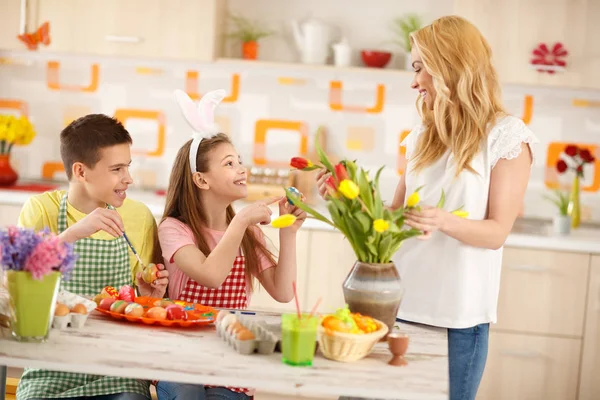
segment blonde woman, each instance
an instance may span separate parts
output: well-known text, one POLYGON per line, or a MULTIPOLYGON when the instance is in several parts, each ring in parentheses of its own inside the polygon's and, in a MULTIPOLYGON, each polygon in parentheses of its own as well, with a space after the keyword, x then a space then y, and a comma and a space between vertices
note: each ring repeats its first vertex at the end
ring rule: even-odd
MULTIPOLYGON (((419 94, 417 105, 422 121, 404 140, 408 166, 397 187, 392 207, 400 207, 405 201, 406 195, 421 186, 420 193, 422 208, 406 214, 406 224, 424 232, 423 240, 408 241, 394 257, 406 290, 398 316, 401 320, 448 328, 450 391, 450 400, 466 400, 475 399, 487 358, 489 324, 496 322, 503 245, 520 210, 529 179, 533 156, 530 146, 538 140, 520 119, 507 115, 502 105, 499 82, 491 60, 490 47, 477 28, 463 18, 450 16, 441 18, 411 35, 413 65, 415 76, 411 85, 419 94), (446 198, 443 210, 435 207, 443 189, 446 198), (469 213, 467 219, 449 212, 461 208, 469 213)), ((324 193, 326 176, 319 176, 320 192, 324 193)))

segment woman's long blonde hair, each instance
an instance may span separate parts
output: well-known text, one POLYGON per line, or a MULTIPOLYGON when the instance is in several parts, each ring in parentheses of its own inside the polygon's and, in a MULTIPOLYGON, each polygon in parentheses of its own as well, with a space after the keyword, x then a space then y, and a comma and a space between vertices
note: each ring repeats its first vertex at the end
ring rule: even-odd
MULTIPOLYGON (((190 140, 182 146, 178 152, 171 172, 164 212, 161 222, 168 217, 174 218, 189 226, 194 235, 195 240, 200 251, 207 257, 210 253, 210 249, 204 236, 203 228, 206 227, 206 217, 200 201, 201 191, 194 183, 189 161, 189 157, 192 140, 190 140)), ((250 283, 250 292, 253 288, 253 277, 257 276, 260 262, 259 254, 266 256, 272 263, 276 264, 274 256, 258 238, 252 229, 247 229, 243 236, 241 246, 245 260, 245 270, 247 278, 250 283)), ((211 138, 202 140, 199 145, 196 160, 197 172, 208 172, 208 156, 211 150, 224 143, 231 144, 229 137, 223 133, 219 134, 211 138)), ((227 215, 226 220, 228 225, 236 214, 230 204, 226 210, 227 215)))
POLYGON ((475 26, 463 18, 455 16, 446 16, 436 20, 431 24, 411 34, 411 42, 419 52, 425 68, 432 77, 436 93, 433 110, 428 109, 421 97, 416 101, 425 129, 416 145, 414 170, 418 171, 436 161, 450 148, 455 158, 457 175, 465 169, 474 172, 471 162, 480 149, 488 134, 488 130, 495 122, 498 116, 505 114, 501 98, 501 90, 496 71, 492 64, 492 55, 490 47, 485 39, 475 26))

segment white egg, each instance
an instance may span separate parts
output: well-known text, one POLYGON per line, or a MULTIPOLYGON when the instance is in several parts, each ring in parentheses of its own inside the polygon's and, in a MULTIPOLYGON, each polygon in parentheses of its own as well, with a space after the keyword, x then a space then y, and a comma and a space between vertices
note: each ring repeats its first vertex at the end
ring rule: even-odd
POLYGON ((233 314, 228 314, 230 315, 226 315, 221 321, 221 328, 222 332, 225 332, 228 326, 233 323, 237 321, 237 317, 233 314))
POLYGON ((228 311, 220 311, 218 314, 216 321, 217 326, 227 315, 231 315, 232 314, 228 311))

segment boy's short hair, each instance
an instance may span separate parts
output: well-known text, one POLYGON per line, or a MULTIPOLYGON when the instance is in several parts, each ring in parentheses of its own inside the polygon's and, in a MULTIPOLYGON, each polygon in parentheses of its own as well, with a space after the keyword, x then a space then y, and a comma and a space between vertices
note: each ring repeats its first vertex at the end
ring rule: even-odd
POLYGON ((130 135, 121 122, 112 117, 102 114, 89 114, 71 122, 68 126, 64 128, 60 135, 60 151, 63 164, 69 181, 72 176, 72 167, 75 162, 80 162, 92 169, 100 159, 100 150, 104 148, 127 143, 132 145, 132 140, 130 135))

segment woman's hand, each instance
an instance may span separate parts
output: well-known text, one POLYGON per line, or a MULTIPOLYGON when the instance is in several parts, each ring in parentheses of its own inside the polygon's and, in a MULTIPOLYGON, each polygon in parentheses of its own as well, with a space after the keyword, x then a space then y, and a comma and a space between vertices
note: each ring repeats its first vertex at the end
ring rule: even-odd
POLYGON ((427 239, 431 236, 432 232, 443 230, 449 217, 452 217, 452 214, 437 207, 425 206, 421 206, 421 210, 413 209, 408 210, 404 213, 406 225, 423 232, 423 235, 418 238, 427 239))
POLYGON ((333 175, 330 174, 327 169, 323 168, 318 173, 316 177, 317 182, 317 186, 319 194, 324 200, 326 200, 327 194, 327 185, 326 180, 333 175))

